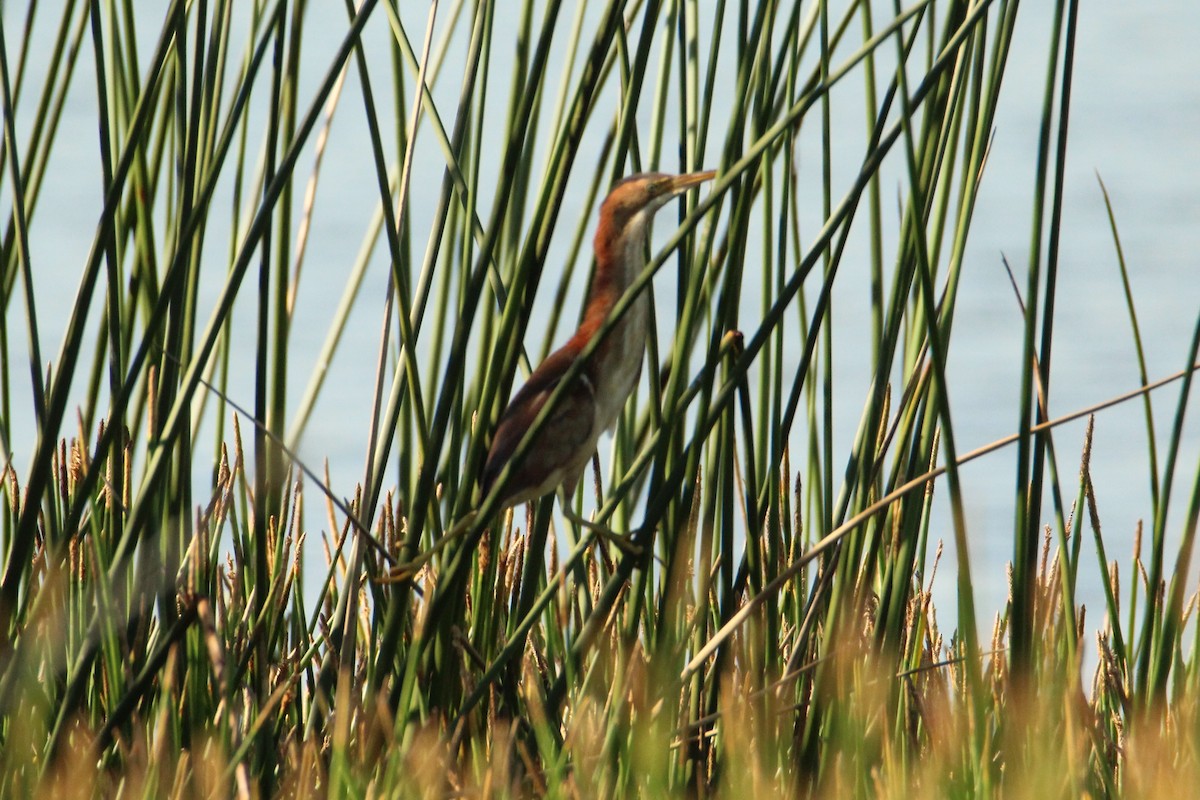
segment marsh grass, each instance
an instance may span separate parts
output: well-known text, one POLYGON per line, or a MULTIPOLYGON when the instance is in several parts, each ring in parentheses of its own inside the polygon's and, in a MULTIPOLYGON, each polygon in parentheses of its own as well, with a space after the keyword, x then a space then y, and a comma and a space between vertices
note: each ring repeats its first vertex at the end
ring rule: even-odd
POLYGON ((131 2, 66 2, 54 21, 35 3, 5 13, 0 51, 4 120, 3 354, 4 571, 0 581, 0 791, 6 796, 993 796, 1157 795, 1200 778, 1191 560, 1200 489, 1168 524, 1200 329, 1170 380, 1150 384, 1114 211, 1110 217, 1145 387, 1177 392, 1178 408, 1161 454, 1150 402, 1145 405, 1153 507, 1127 567, 1106 549, 1090 474, 1091 432, 1077 463, 1047 410, 1077 3, 1058 2, 1047 64, 1040 147, 1031 176, 1030 254, 1013 278, 1024 319, 1023 384, 1011 439, 965 454, 955 437, 947 372, 958 289, 1017 14, 1017 2, 792 4, 603 3, 437 4, 348 3, 336 27, 302 2, 166 2, 157 21, 131 2), (551 500, 503 513, 475 485, 491 427, 516 383, 572 325, 597 203, 612 179, 640 169, 719 169, 715 185, 661 216, 655 250, 636 291, 660 273, 649 369, 575 507, 642 548, 625 552, 568 523, 551 500), (103 198, 60 341, 38 324, 53 279, 37 265, 42 175, 71 135, 61 116, 70 90, 94 94, 103 198), (330 131, 353 118, 377 207, 347 268, 340 297, 311 373, 299 376, 298 309, 311 283, 330 131), (1010 444, 1017 450, 1009 604, 980 630, 958 466, 1010 444), (870 381, 864 396, 843 396, 835 373, 834 285, 842 296, 867 292, 870 381), (362 478, 352 490, 295 456, 306 431, 326 424, 363 438, 362 478), (363 363, 370 414, 321 420, 330 361, 363 363), (379 315, 383 331, 372 348, 346 342, 354 315, 379 315), (1080 580, 1102 584, 1107 604, 1087 617, 1076 596, 1080 580), (834 439, 833 409, 861 408, 852 442, 834 439), (861 129, 850 136, 833 124, 848 103, 861 106, 861 129), (386 301, 362 296, 378 264, 387 272, 386 301), (954 607, 934 608, 934 579, 954 583, 954 607), (947 496, 949 530, 934 529, 934 493, 947 496), (20 425, 37 433, 28 453, 12 451, 20 425), (1082 665, 1090 647, 1099 653, 1089 686, 1082 665), (833 154, 855 147, 849 174, 833 154))

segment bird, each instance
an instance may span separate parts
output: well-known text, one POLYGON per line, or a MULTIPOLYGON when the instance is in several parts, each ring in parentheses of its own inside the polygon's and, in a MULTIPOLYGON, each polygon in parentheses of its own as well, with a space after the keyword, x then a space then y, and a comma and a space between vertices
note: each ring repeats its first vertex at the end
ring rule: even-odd
MULTIPOLYGON (((654 172, 633 174, 617 182, 602 203, 594 242, 595 268, 580 325, 567 342, 544 360, 511 399, 499 421, 480 477, 482 497, 487 498, 542 408, 603 327, 613 309, 645 266, 649 224, 656 212, 674 198, 715 177, 715 170, 675 175, 654 172)), ((569 498, 595 451, 600 434, 613 428, 640 376, 648 331, 650 304, 648 293, 642 293, 604 337, 564 390, 551 414, 502 487, 498 510, 535 500, 559 489, 569 498)), ((589 524, 572 514, 564 501, 564 513, 577 522, 589 524)))

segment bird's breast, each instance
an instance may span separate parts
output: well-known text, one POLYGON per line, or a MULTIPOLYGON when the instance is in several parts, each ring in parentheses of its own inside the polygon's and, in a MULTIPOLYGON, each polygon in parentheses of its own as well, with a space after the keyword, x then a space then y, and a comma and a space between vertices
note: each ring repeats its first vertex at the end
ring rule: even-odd
POLYGON ((648 327, 649 300, 648 293, 644 293, 634 303, 601 344, 597 352, 596 387, 596 433, 613 428, 630 395, 636 387, 643 361, 648 327))

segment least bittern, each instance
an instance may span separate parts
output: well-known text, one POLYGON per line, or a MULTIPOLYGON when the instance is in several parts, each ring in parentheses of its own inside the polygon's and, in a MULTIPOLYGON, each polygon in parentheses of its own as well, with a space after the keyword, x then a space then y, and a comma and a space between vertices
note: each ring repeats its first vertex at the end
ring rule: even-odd
MULTIPOLYGON (((647 228, 654 213, 671 199, 716 175, 710 171, 673 176, 659 173, 636 174, 616 183, 602 204, 594 243, 596 267, 581 325, 566 344, 548 357, 514 396, 501 417, 481 476, 482 498, 486 498, 552 394, 595 337, 599 336, 613 309, 646 265, 647 228)), ((534 433, 535 438, 503 486, 499 509, 507 508, 562 488, 568 497, 573 492, 604 431, 613 427, 640 375, 648 329, 649 297, 644 293, 605 334, 565 390, 550 417, 534 433)), ((380 582, 396 582, 409 580, 441 547, 471 527, 478 513, 472 511, 457 522, 432 549, 410 562, 390 570, 380 582)), ((564 501, 563 512, 569 518, 612 538, 620 547, 631 548, 629 542, 575 515, 564 501)))
MULTIPOLYGON (((514 396, 501 417, 481 476, 483 498, 487 497, 497 479, 550 396, 603 327, 613 309, 646 265, 647 230, 654 213, 671 199, 716 175, 710 171, 675 176, 658 173, 635 174, 617 183, 602 203, 594 245, 596 265, 581 325, 567 343, 548 357, 514 396)), ((570 497, 596 449, 601 432, 613 428, 640 375, 648 330, 649 296, 644 292, 606 333, 560 397, 560 401, 502 487, 501 509, 538 498, 561 487, 570 497)), ((566 514, 579 521, 563 503, 566 514)))

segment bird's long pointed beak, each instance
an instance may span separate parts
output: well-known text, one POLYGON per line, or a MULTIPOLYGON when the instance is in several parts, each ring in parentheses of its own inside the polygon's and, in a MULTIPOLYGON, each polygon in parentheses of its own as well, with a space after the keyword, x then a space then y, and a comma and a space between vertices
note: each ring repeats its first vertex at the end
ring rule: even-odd
POLYGON ((673 177, 671 183, 671 187, 672 193, 679 193, 699 184, 713 179, 717 173, 714 169, 709 171, 697 172, 680 175, 673 177))

